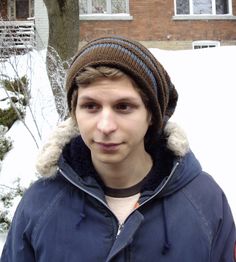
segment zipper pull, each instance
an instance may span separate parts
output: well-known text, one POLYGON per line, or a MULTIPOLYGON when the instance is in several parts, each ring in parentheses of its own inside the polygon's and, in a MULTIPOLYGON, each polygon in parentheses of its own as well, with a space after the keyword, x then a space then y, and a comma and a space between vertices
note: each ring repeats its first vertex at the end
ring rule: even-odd
POLYGON ((116 237, 117 238, 121 232, 124 226, 124 224, 119 224, 117 232, 116 237))

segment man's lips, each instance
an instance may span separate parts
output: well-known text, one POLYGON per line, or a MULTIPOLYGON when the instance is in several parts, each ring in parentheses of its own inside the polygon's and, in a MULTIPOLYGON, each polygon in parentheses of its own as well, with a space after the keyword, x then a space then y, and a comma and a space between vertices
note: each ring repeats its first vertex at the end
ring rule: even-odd
POLYGON ((113 151, 117 149, 121 144, 124 144, 122 143, 118 143, 108 142, 110 143, 104 142, 95 142, 96 145, 101 149, 107 151, 113 151))

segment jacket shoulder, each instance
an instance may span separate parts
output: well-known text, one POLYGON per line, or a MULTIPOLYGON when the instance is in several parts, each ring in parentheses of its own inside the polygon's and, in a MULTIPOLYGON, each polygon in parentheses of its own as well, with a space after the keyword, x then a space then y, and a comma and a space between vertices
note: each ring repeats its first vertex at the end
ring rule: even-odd
POLYGON ((37 232, 37 228, 43 223, 45 217, 48 216, 53 209, 60 201, 64 196, 68 189, 68 183, 59 175, 54 176, 56 177, 50 178, 46 178, 40 179, 34 182, 25 192, 16 210, 12 223, 12 227, 14 227, 18 224, 20 224, 23 231, 26 227, 28 233, 33 235, 37 232))
POLYGON ((233 219, 231 211, 226 197, 223 191, 220 187, 210 175, 202 171, 202 173, 194 179, 185 187, 182 190, 185 196, 191 204, 194 210, 196 215, 200 220, 206 234, 207 234, 209 239, 213 240, 220 227, 224 223, 228 223, 230 228, 234 224, 233 219))
POLYGON ((41 178, 33 183, 26 191, 23 196, 22 201, 21 201, 23 206, 29 210, 38 208, 42 209, 49 204, 47 203, 52 202, 52 201, 59 193, 64 191, 68 183, 58 174, 53 177, 49 178, 41 178))
POLYGON ((204 213, 208 216, 214 216, 212 217, 221 216, 222 214, 223 206, 223 198, 225 198, 225 194, 224 193, 220 187, 210 175, 203 171, 202 171, 200 175, 199 175, 194 179, 185 187, 183 188, 183 192, 187 198, 192 204, 194 208, 200 212, 204 213))

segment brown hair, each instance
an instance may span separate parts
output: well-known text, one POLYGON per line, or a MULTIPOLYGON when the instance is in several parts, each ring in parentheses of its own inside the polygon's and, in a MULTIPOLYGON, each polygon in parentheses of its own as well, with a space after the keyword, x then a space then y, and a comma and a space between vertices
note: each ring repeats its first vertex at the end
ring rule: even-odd
POLYGON ((83 87, 88 85, 100 79, 105 77, 106 78, 113 80, 119 79, 125 76, 129 77, 132 83, 134 88, 138 91, 145 106, 149 112, 150 113, 152 112, 151 111, 148 107, 148 102, 149 100, 146 94, 141 90, 133 79, 126 74, 120 70, 116 68, 113 68, 104 66, 100 66, 95 68, 93 67, 86 67, 83 72, 81 72, 77 77, 76 75, 75 81, 78 88, 76 89, 74 91, 72 95, 71 104, 72 105, 71 112, 72 117, 75 118, 75 112, 77 104, 78 89, 79 87, 83 87))

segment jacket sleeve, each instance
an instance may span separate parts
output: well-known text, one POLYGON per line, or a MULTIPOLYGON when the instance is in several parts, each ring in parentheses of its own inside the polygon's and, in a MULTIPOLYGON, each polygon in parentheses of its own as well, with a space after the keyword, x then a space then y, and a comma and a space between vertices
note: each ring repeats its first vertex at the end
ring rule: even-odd
POLYGON ((0 262, 35 262, 34 253, 32 246, 31 246, 27 232, 30 226, 24 214, 24 211, 22 205, 23 203, 21 202, 16 211, 9 231, 8 234, 7 239, 4 246, 1 258, 0 257, 0 262))
POLYGON ((223 193, 222 202, 222 214, 221 218, 219 222, 218 229, 215 235, 213 242, 212 250, 211 255, 211 262, 236 262, 235 253, 236 234, 235 227, 231 211, 226 198, 224 194, 223 193))

